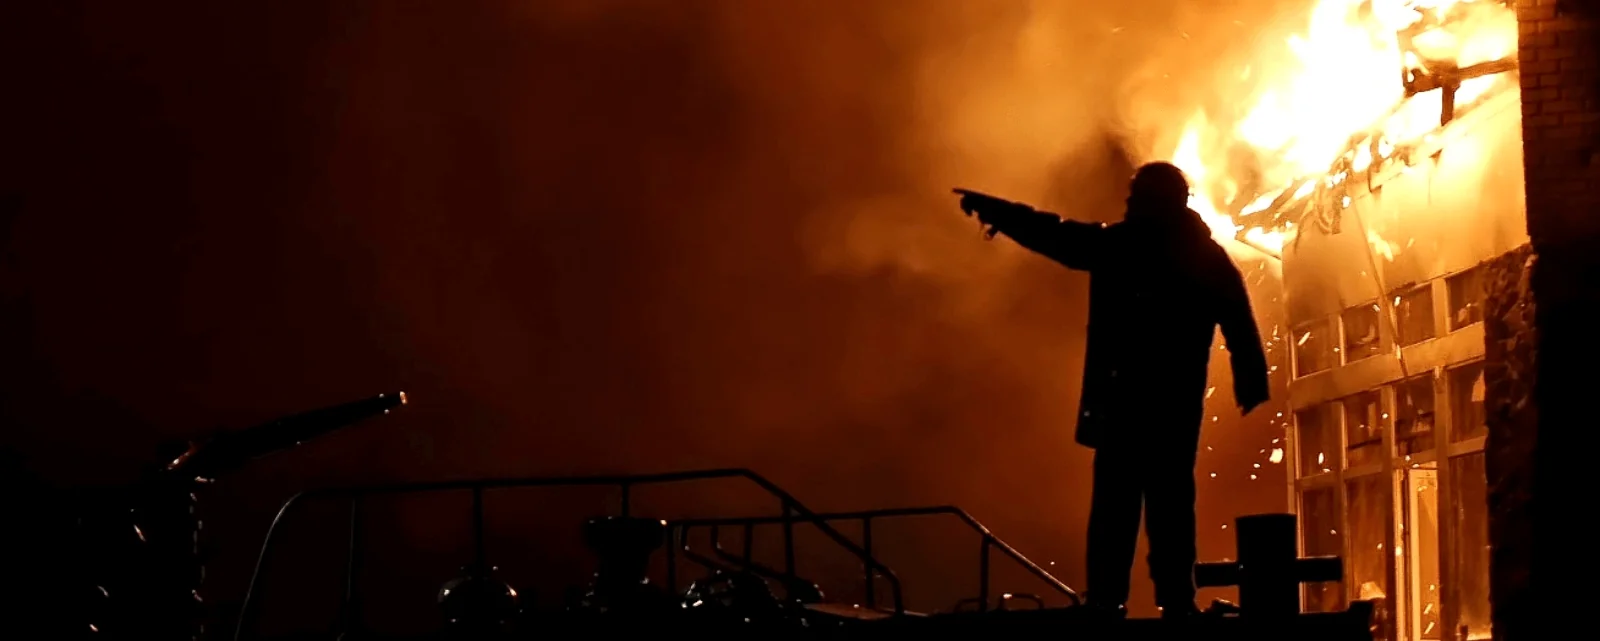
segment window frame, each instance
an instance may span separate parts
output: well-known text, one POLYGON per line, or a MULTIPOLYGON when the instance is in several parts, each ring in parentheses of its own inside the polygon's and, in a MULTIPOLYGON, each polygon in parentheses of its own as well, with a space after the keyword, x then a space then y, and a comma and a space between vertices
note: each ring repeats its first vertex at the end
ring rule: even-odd
POLYGON ((1373 299, 1342 308, 1337 315, 1337 322, 1339 329, 1339 353, 1338 366, 1346 366, 1373 358, 1380 357, 1391 350, 1392 339, 1384 321, 1386 302, 1382 299, 1373 299), (1374 351, 1356 358, 1351 357, 1347 316, 1357 310, 1363 310, 1370 307, 1375 319, 1376 341, 1374 351))
MULTIPOLYGON (((1443 627, 1438 636, 1445 641, 1467 641, 1457 638, 1465 587, 1455 580, 1460 527, 1467 527, 1455 515, 1463 508, 1455 494, 1454 464, 1459 458, 1484 452, 1488 433, 1456 442, 1455 371, 1484 362, 1483 350, 1474 348, 1470 355, 1428 347, 1412 352, 1416 348, 1481 323, 1453 324, 1447 280, 1469 269, 1397 291, 1431 290, 1434 319, 1434 337, 1401 347, 1395 334, 1399 321, 1391 298, 1378 300, 1379 357, 1399 351, 1399 373, 1381 374, 1386 379, 1358 388, 1329 391, 1353 381, 1339 371, 1359 362, 1364 371, 1377 374, 1369 356, 1351 360, 1346 348, 1345 310, 1322 317, 1337 328, 1334 366, 1301 376, 1297 351, 1293 351, 1295 384, 1307 383, 1325 391, 1317 395, 1324 400, 1288 412, 1285 446, 1290 507, 1299 514, 1310 491, 1332 489, 1340 515, 1337 519, 1342 557, 1353 561, 1351 545, 1349 481, 1374 476, 1385 477, 1392 491, 1384 494, 1385 550, 1407 540, 1401 507, 1408 469, 1430 466, 1437 471, 1439 516, 1437 549, 1440 587, 1438 620, 1443 627), (1397 386, 1424 376, 1430 377, 1433 406, 1433 441, 1429 449, 1401 455, 1397 425, 1397 386), (1357 395, 1377 391, 1382 427, 1382 450, 1376 461, 1349 468, 1349 421, 1345 401, 1357 395), (1324 411, 1322 418, 1337 435, 1337 448, 1321 470, 1301 477, 1302 411, 1324 411), (1413 356, 1440 364, 1426 369, 1407 368, 1413 356), (1390 314, 1396 327, 1389 327, 1382 314, 1390 314), (1315 382, 1301 380, 1313 376, 1323 377, 1315 382)), ((1393 615, 1389 641, 1421 641, 1421 619, 1409 611, 1417 605, 1410 574, 1420 567, 1420 559, 1410 555, 1384 554, 1386 593, 1393 615)), ((1360 588, 1343 581, 1343 593, 1347 604, 1360 588)), ((1305 554, 1306 537, 1303 529, 1297 540, 1298 549, 1305 554)), ((1487 506, 1476 506, 1477 513, 1487 515, 1487 506)), ((1302 587, 1302 598, 1309 596, 1310 585, 1302 587)), ((1314 326, 1318 321, 1309 321, 1299 327, 1314 326)))
POLYGON ((1436 301, 1442 297, 1444 304, 1443 309, 1437 310, 1443 317, 1445 333, 1455 332, 1483 322, 1483 306, 1487 300, 1486 290, 1488 284, 1484 280, 1488 271, 1487 266, 1480 264, 1445 275, 1437 279, 1443 291, 1436 297, 1436 301), (1453 284, 1472 274, 1480 276, 1480 295, 1476 302, 1479 309, 1475 320, 1457 325, 1454 312, 1455 297, 1451 293, 1453 284))
POLYGON ((1294 379, 1300 379, 1335 370, 1342 365, 1342 331, 1336 318, 1326 316, 1301 322, 1291 327, 1289 332, 1291 368, 1294 379), (1300 337, 1304 335, 1302 330, 1315 325, 1318 329, 1306 331, 1314 335, 1319 332, 1329 337, 1330 347, 1324 355, 1330 357, 1326 367, 1310 372, 1303 371, 1301 360, 1300 337))
POLYGON ((1411 284, 1393 289, 1388 296, 1389 307, 1394 323, 1395 335, 1392 342, 1402 348, 1409 348, 1438 339, 1449 331, 1448 318, 1444 324, 1440 324, 1439 302, 1434 279, 1423 283, 1411 284), (1405 329, 1406 325, 1400 311, 1403 300, 1416 294, 1425 301, 1430 313, 1425 324, 1428 328, 1428 335, 1411 342, 1406 342, 1405 329))

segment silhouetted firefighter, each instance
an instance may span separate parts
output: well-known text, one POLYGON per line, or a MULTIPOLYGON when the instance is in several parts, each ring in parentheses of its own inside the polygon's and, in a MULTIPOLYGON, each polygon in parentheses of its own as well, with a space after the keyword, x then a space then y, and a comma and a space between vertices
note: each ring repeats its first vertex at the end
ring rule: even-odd
POLYGON ((1268 369, 1243 278, 1198 214, 1186 206, 1190 188, 1183 172, 1169 163, 1151 163, 1140 168, 1132 179, 1124 222, 1109 225, 1073 221, 1020 204, 961 189, 961 207, 989 229, 1066 266, 1090 273, 1088 345, 1076 440, 1095 451, 1088 543, 1088 603, 1119 615, 1124 612, 1143 503, 1150 549, 1149 564, 1163 616, 1180 616, 1195 612, 1195 465, 1206 394, 1210 347, 1219 324, 1230 352, 1236 401, 1246 413, 1268 400, 1268 369))

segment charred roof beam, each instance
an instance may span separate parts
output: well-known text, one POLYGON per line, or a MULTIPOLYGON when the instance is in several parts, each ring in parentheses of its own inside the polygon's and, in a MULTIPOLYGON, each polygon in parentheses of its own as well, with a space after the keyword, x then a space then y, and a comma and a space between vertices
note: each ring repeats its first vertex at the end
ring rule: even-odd
MULTIPOLYGON (((1456 117, 1456 93, 1463 83, 1476 78, 1515 71, 1518 67, 1515 56, 1458 67, 1455 61, 1426 56, 1415 44, 1419 36, 1434 30, 1449 31, 1452 24, 1464 24, 1475 7, 1464 3, 1454 5, 1444 12, 1429 8, 1419 9, 1420 19, 1396 34, 1401 54, 1401 77, 1405 98, 1370 130, 1353 133, 1348 147, 1331 165, 1327 177, 1340 176, 1339 184, 1356 174, 1366 174, 1370 189, 1372 180, 1382 166, 1392 165, 1394 160, 1409 165, 1411 152, 1410 145, 1396 145, 1383 134, 1381 123, 1389 120, 1419 94, 1435 90, 1441 91, 1440 130, 1450 124, 1456 117), (1370 166, 1357 170, 1351 160, 1362 150, 1370 155, 1370 166)), ((1296 180, 1279 192, 1273 202, 1262 208, 1250 209, 1254 201, 1238 199, 1230 212, 1241 229, 1238 234, 1241 239, 1251 228, 1280 229, 1291 223, 1304 224, 1304 215, 1297 221, 1296 216, 1307 202, 1324 199, 1334 191, 1349 193, 1343 185, 1312 183, 1317 177, 1304 177, 1296 180)), ((1338 218, 1336 214, 1332 219, 1315 221, 1324 232, 1338 230, 1338 218)), ((1508 0, 1494 0, 1495 5, 1510 6, 1508 0)), ((1340 208, 1348 205, 1348 198, 1340 198, 1340 208)))

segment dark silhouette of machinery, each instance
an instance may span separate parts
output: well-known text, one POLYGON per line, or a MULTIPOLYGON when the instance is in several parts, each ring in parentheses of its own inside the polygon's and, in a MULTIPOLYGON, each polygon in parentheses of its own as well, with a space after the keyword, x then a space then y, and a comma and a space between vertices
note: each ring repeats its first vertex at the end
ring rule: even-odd
POLYGON ((592 584, 575 608, 581 611, 595 614, 622 613, 637 615, 660 614, 678 605, 673 598, 650 582, 648 572, 652 555, 664 546, 667 524, 662 520, 619 516, 593 519, 584 524, 584 541, 598 561, 592 584))
POLYGON ((781 609, 782 603, 767 582, 759 576, 749 572, 736 572, 718 571, 706 578, 692 583, 687 589, 683 598, 683 607, 690 610, 697 609, 716 611, 718 616, 724 616, 769 613, 781 609))
POLYGON ((202 588, 204 569, 198 505, 207 485, 261 456, 289 448, 370 417, 382 415, 406 403, 404 392, 377 396, 286 417, 243 430, 218 432, 194 441, 168 444, 159 449, 160 459, 133 482, 115 487, 68 491, 44 486, 31 488, 25 509, 11 512, 29 533, 30 545, 10 547, 9 566, 28 570, 42 586, 7 603, 26 613, 27 627, 36 638, 75 639, 185 640, 201 638, 207 616, 202 588))
POLYGON ((507 633, 520 613, 520 596, 514 588, 492 575, 498 568, 491 567, 486 569, 468 565, 462 569, 462 575, 446 583, 439 591, 437 601, 445 622, 446 636, 455 639, 491 639, 507 633))

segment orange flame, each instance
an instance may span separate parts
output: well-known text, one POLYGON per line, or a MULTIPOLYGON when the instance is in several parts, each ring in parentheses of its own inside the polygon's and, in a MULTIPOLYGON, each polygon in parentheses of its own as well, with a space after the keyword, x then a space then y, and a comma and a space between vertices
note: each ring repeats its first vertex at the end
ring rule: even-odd
MULTIPOLYGON (((1335 161, 1350 150, 1353 138, 1367 132, 1381 133, 1389 142, 1415 140, 1438 128, 1443 95, 1437 90, 1420 92, 1408 98, 1398 72, 1420 66, 1422 58, 1461 67, 1513 57, 1517 42, 1517 22, 1513 10, 1493 0, 1322 0, 1315 6, 1305 30, 1285 38, 1292 58, 1276 65, 1267 59, 1260 69, 1247 69, 1240 75, 1267 79, 1235 123, 1218 122, 1199 111, 1188 120, 1170 158, 1190 176, 1195 191, 1190 205, 1204 216, 1218 240, 1238 238, 1277 254, 1293 226, 1280 230, 1246 229, 1236 223, 1233 214, 1264 210, 1290 185, 1301 185, 1291 201, 1311 194, 1318 182, 1299 182, 1305 178, 1328 175, 1335 161), (1264 186, 1277 186, 1265 194, 1241 194, 1222 145, 1205 144, 1217 140, 1246 144, 1256 155, 1264 186), (1434 25, 1431 16, 1449 16, 1448 29, 1434 25), (1402 47, 1402 32, 1411 32, 1411 50, 1402 47), (1247 197, 1249 205, 1232 207, 1247 197)), ((1501 77, 1485 75, 1462 82, 1455 95, 1457 104, 1467 104, 1484 95, 1501 77)), ((1356 149, 1351 168, 1359 173, 1373 163, 1372 153, 1363 146, 1356 149)), ((1342 174, 1327 179, 1332 186, 1347 177, 1342 174)), ((1385 157, 1393 150, 1380 148, 1379 155, 1385 157)))

